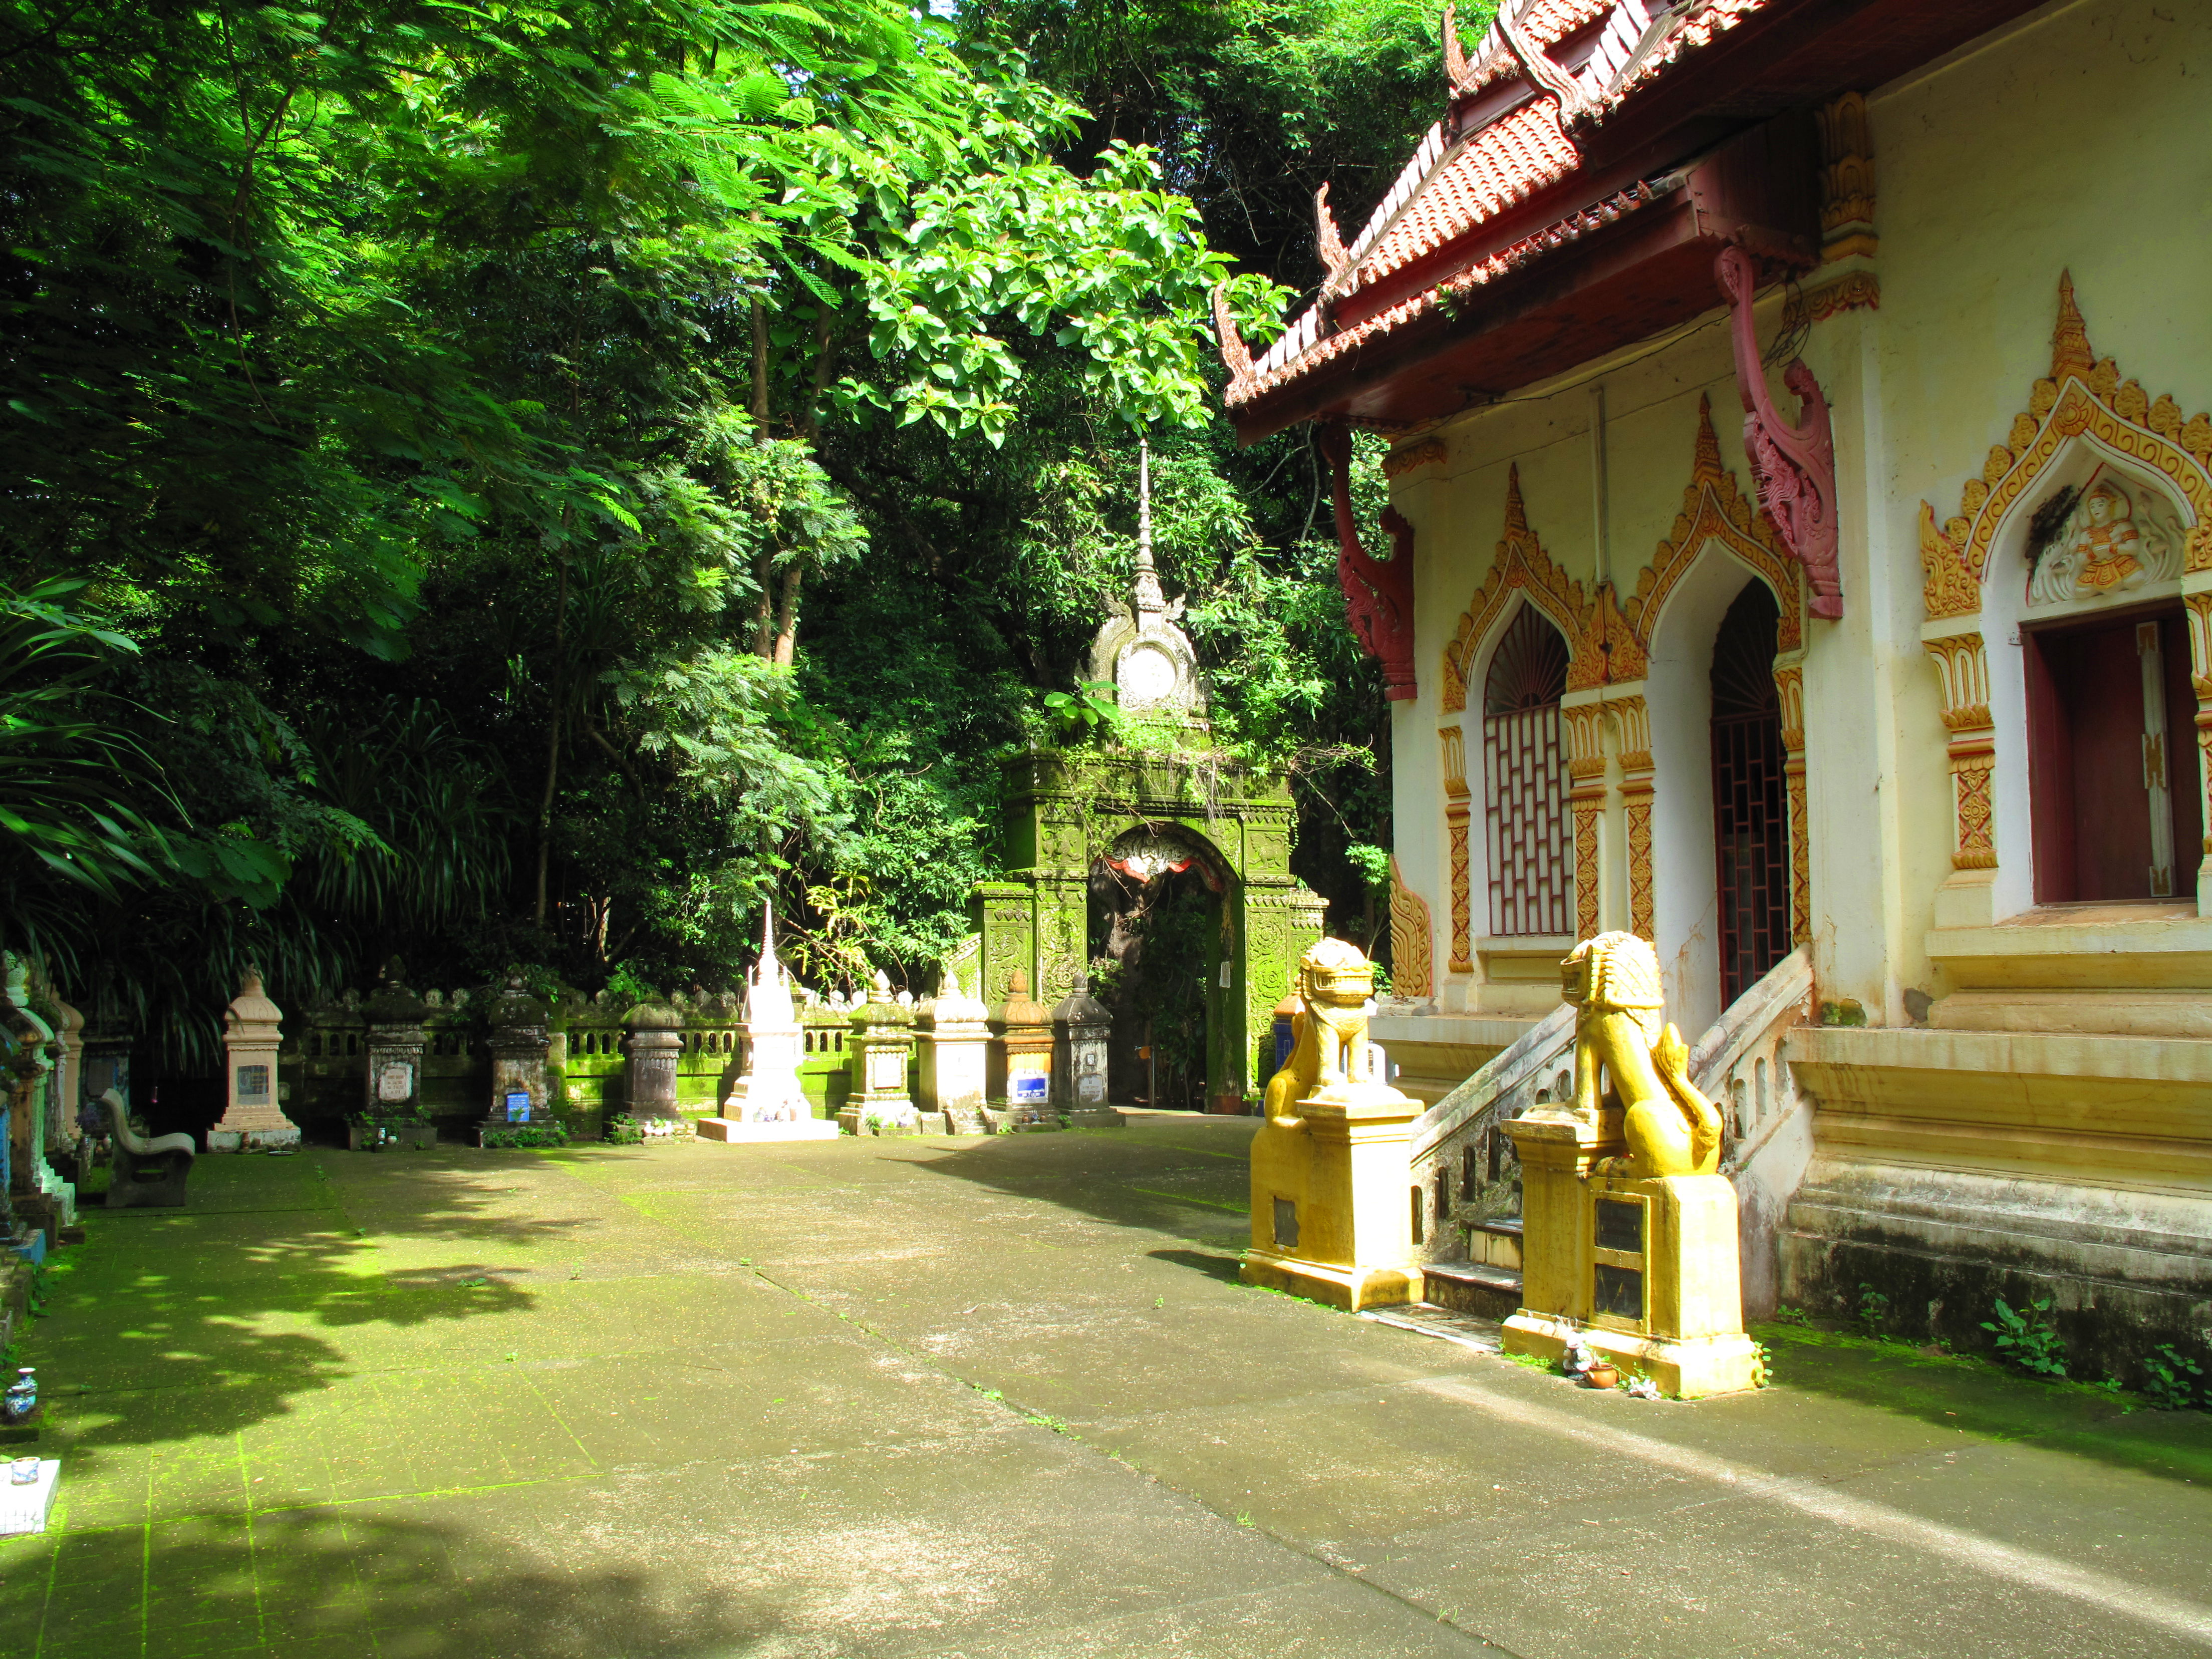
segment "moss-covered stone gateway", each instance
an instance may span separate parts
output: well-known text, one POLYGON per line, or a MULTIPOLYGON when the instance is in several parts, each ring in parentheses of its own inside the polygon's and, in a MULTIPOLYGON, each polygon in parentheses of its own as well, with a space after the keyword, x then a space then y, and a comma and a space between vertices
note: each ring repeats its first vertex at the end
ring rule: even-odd
POLYGON ((1090 877, 1103 863, 1143 881, 1176 867, 1194 867, 1219 901, 1218 953, 1206 984, 1206 1097, 1215 1109, 1236 1109, 1273 1061, 1272 1011, 1289 990, 1296 962, 1324 930, 1325 901, 1302 884, 1288 868, 1295 833, 1294 806, 1280 776, 1252 772, 1207 750, 1171 754, 1037 751, 1008 763, 1004 779, 1006 878, 977 884, 974 902, 986 1000, 1003 1000, 1012 973, 1026 972, 1040 1001, 1055 1002, 1072 993, 1078 971, 1086 966, 1090 877))
POLYGON ((1092 683, 1111 682, 1122 714, 1141 720, 1124 750, 1037 750, 1006 763, 1002 784, 1006 878, 976 884, 973 902, 979 942, 980 993, 987 1002, 1003 1001, 1013 973, 1024 973, 1040 1003, 1067 998, 1089 960, 1089 901, 1091 876, 1104 867, 1144 884, 1168 872, 1195 869, 1218 902, 1216 947, 1205 983, 1206 1097, 1212 1110, 1236 1110, 1273 1065, 1272 1017, 1305 949, 1324 932, 1326 902, 1291 873, 1295 809, 1282 776, 1244 767, 1214 749, 1194 655, 1158 581, 1151 550, 1148 457, 1140 459, 1139 540, 1131 597, 1102 626, 1090 655, 1092 683))

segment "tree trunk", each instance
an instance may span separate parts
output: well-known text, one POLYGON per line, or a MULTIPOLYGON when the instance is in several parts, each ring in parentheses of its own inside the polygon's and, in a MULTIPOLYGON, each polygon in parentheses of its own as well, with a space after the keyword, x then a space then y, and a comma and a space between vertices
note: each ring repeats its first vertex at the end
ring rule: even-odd
POLYGON ((775 599, 769 556, 764 552, 756 556, 754 569, 758 592, 754 611, 754 653, 763 659, 774 659, 775 635, 775 599))
POLYGON ((777 629, 775 641, 773 660, 776 666, 790 667, 794 660, 797 609, 802 582, 802 568, 795 562, 785 571, 782 580, 777 629))
POLYGON ((757 295, 751 300, 750 314, 753 356, 753 416, 760 435, 765 437, 769 412, 769 337, 764 307, 760 298, 757 295))
POLYGON ((533 921, 542 931, 548 921, 550 820, 557 787, 557 774, 562 729, 566 607, 568 574, 565 555, 561 562, 557 588, 547 763, 538 823, 538 842, 533 921))

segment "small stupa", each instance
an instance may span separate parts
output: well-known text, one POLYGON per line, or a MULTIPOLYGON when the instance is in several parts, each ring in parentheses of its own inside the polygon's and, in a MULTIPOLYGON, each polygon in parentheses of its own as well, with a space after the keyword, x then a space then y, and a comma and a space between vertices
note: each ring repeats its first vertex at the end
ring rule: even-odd
POLYGON ((764 908, 763 949, 759 961, 748 977, 745 996, 745 1068, 726 1097, 720 1115, 700 1120, 696 1133, 703 1139, 732 1142, 835 1138, 840 1131, 835 1121, 816 1118, 798 1076, 804 1053, 804 1032, 796 1017, 791 983, 774 953, 772 908, 764 908))
POLYGON ((1199 720, 1206 715, 1206 698, 1194 650, 1177 622, 1184 610, 1184 600, 1166 601, 1159 581, 1153 557, 1148 442, 1140 442, 1138 548, 1130 600, 1116 603, 1114 612, 1095 637, 1088 661, 1087 680, 1113 684, 1118 706, 1127 715, 1159 719, 1199 720))

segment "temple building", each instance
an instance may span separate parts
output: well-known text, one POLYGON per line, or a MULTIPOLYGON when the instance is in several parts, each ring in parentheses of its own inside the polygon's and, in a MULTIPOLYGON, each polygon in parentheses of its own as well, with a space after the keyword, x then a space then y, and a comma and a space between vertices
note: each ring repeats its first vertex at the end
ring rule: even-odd
POLYGON ((1219 309, 1231 416, 1248 442, 1308 422, 1333 465, 1349 619, 1382 665, 1395 711, 1394 1001, 1372 1028, 1430 1109, 1413 1136, 1421 1248, 1511 1298, 1513 1164, 1494 1124, 1557 1087, 1559 962, 1580 938, 1624 928, 1652 941, 1703 1086, 1729 1110, 1728 1171, 1742 1198, 1747 1302, 1850 1306, 1872 1285, 1903 1330, 1970 1334, 1996 1297, 2051 1296, 2069 1328, 2128 1346, 2201 1329, 2212 1290, 2212 869, 2205 790, 2212 720, 2212 313, 2203 266, 2212 154, 2198 143, 2212 9, 2108 0, 1508 0, 1478 46, 1445 13, 1443 112, 1363 228, 1346 237, 1318 202, 1319 296, 1261 350, 1219 309), (1354 428, 1387 438, 1391 506, 1378 525, 1354 522, 1347 477, 1354 428))

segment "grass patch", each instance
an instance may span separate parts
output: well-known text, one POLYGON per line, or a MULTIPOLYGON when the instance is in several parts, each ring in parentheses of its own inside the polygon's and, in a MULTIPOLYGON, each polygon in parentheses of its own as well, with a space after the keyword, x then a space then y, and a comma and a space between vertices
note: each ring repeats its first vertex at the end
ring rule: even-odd
POLYGON ((2094 1382, 2033 1379, 1983 1358, 1824 1326, 1770 1322, 1752 1328, 1753 1338, 1773 1352, 1778 1387, 1850 1400, 1986 1439, 2036 1443, 2144 1472, 2199 1482, 2212 1481, 2212 1417, 2204 1413, 2148 1410, 2138 1396, 2094 1382))

